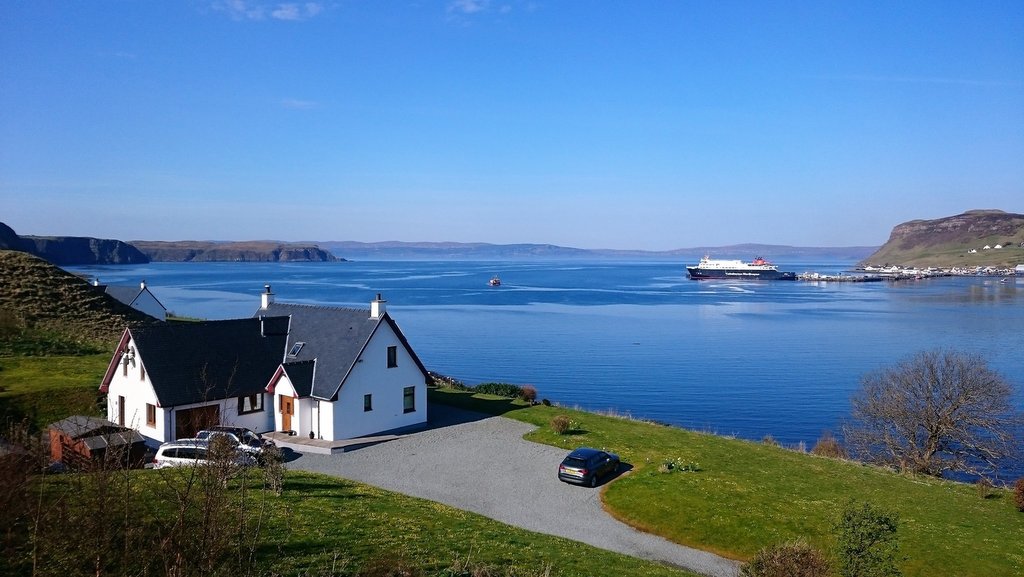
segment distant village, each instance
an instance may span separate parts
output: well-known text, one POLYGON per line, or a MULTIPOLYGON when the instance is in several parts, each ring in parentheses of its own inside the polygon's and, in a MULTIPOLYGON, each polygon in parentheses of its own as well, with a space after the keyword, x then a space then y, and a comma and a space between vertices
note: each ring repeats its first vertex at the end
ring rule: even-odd
MULTIPOLYGON (((1024 276, 1024 264, 1019 264, 1014 267, 980 266, 934 267, 921 268, 887 264, 883 266, 866 265, 858 270, 875 276, 893 278, 917 278, 939 276, 1024 276)), ((994 246, 986 245, 980 248, 971 248, 966 254, 978 254, 979 251, 1000 250, 1007 248, 1014 248, 1012 244, 995 244, 994 246)), ((1016 248, 1024 248, 1024 242, 1020 242, 1016 248)))

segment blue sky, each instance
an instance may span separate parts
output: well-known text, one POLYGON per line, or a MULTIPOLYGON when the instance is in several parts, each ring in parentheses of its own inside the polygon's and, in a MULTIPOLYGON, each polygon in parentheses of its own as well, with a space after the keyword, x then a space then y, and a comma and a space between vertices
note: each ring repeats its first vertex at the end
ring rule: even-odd
POLYGON ((245 239, 547 243, 584 248, 665 249, 750 242, 812 246, 876 245, 885 241, 894 224, 988 207, 1024 213, 1024 2, 781 2, 695 1, 565 2, 501 0, 262 2, 255 0, 40 2, 0 2, 0 219, 21 234, 95 236, 128 240, 245 239))

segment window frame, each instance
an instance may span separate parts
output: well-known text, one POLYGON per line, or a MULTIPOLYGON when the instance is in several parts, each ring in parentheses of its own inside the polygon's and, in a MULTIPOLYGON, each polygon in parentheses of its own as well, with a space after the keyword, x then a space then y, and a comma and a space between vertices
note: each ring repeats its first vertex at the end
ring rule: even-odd
POLYGON ((238 414, 241 415, 263 412, 265 409, 265 399, 263 393, 257 393, 250 395, 245 395, 237 397, 238 403, 238 414), (249 400, 249 408, 246 410, 246 401, 249 400))
POLYGON ((397 345, 389 345, 387 348, 387 368, 396 368, 398 365, 398 349, 397 345))
POLYGON ((372 393, 367 393, 363 395, 363 412, 370 412, 373 410, 372 403, 372 393))
POLYGON ((416 395, 415 386, 411 386, 403 388, 403 413, 406 414, 416 412, 416 408, 415 395, 416 395))
POLYGON ((156 427, 156 406, 150 403, 146 403, 146 425, 150 427, 156 427))

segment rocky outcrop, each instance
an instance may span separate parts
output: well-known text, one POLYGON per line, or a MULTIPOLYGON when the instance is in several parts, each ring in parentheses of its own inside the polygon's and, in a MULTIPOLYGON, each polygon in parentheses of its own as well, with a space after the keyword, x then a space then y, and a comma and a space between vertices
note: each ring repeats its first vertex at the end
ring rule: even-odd
POLYGON ((23 250, 21 239, 13 229, 3 223, 0 223, 0 250, 23 250))
POLYGON ((900 224, 893 228, 888 241, 876 252, 865 260, 865 264, 890 264, 924 266, 969 266, 973 264, 997 264, 993 261, 1009 264, 1024 261, 1024 254, 1019 243, 1024 242, 1024 215, 1004 212, 1000 210, 972 210, 959 215, 930 220, 914 220, 900 224), (998 245, 1002 248, 994 249, 998 245))
POLYGON ((136 264, 149 262, 148 258, 136 248, 129 244, 119 240, 93 238, 89 237, 49 237, 21 236, 23 250, 57 265, 120 264, 136 264))
POLYGON ((153 241, 132 241, 132 244, 153 261, 178 262, 331 262, 342 260, 315 245, 296 243, 279 243, 270 241, 228 242, 183 241, 175 242, 153 241))

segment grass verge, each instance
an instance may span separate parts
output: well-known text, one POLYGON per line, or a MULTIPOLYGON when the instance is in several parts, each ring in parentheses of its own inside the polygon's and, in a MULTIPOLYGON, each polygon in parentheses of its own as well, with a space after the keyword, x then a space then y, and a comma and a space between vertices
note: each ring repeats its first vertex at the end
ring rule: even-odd
POLYGON ((1015 510, 1009 490, 994 490, 990 498, 981 498, 974 486, 928 478, 912 478, 857 463, 818 457, 773 446, 690 431, 662 425, 556 407, 529 406, 522 402, 436 388, 430 392, 430 400, 493 414, 499 414, 539 426, 526 439, 568 449, 585 445, 612 450, 634 469, 611 484, 602 493, 605 509, 624 522, 683 544, 737 559, 749 559, 762 547, 801 537, 825 551, 833 549, 832 526, 849 500, 865 501, 897 511, 900 517, 899 540, 903 558, 900 567, 908 577, 941 574, 967 576, 1024 575, 1024 515, 1015 510), (566 415, 576 424, 568 434, 557 435, 548 424, 555 415, 566 415))

